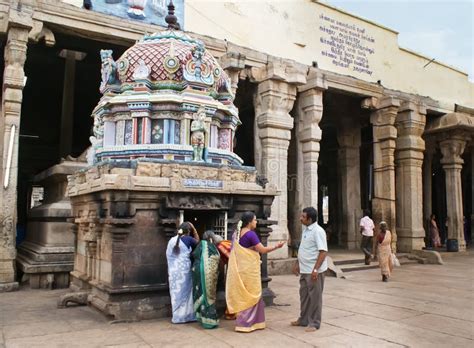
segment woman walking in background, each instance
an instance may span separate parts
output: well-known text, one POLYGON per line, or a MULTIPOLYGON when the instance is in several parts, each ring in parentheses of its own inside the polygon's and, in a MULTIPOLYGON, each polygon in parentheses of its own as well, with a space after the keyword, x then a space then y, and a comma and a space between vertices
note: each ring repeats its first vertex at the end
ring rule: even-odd
POLYGON ((430 218, 430 234, 431 244, 433 248, 437 248, 441 247, 441 243, 439 231, 437 226, 435 214, 432 214, 430 218))
POLYGON ((230 313, 237 313, 236 324, 235 330, 239 332, 252 332, 252 331, 265 328, 265 324, 264 303, 262 297, 261 277, 260 268, 260 254, 268 253, 284 246, 284 242, 280 242, 276 245, 272 247, 263 246, 258 237, 255 231, 257 224, 257 220, 255 214, 251 212, 245 212, 242 216, 238 224, 237 229, 234 234, 232 248, 229 259, 226 286, 226 296, 227 306, 230 313))
POLYGON ((199 236, 193 225, 189 222, 183 222, 180 226, 176 236, 170 239, 167 246, 166 254, 168 265, 169 286, 172 309, 172 323, 183 323, 197 320, 194 313, 193 300, 191 262, 191 253, 193 249, 199 241, 199 236), (189 236, 192 232, 193 237, 189 236))
POLYGON ((387 224, 383 221, 379 223, 380 231, 377 236, 378 250, 378 258, 382 276, 382 281, 387 282, 389 277, 390 277, 393 266, 392 264, 391 257, 392 252, 391 245, 392 240, 391 236, 391 232, 387 228, 387 224))

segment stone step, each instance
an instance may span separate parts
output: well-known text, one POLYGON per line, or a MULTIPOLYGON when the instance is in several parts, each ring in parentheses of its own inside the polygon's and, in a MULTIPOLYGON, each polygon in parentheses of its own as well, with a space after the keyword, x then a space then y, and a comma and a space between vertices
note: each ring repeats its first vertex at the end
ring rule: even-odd
POLYGON ((366 270, 370 269, 379 268, 378 263, 374 262, 373 262, 369 265, 365 265, 364 261, 360 262, 347 264, 345 264, 339 267, 343 273, 347 273, 349 272, 366 270))
MULTIPOLYGON (((378 268, 379 266, 377 261, 372 261, 370 265, 365 265, 364 258, 352 258, 354 259, 338 260, 336 261, 332 260, 329 266, 330 270, 337 277, 341 277, 344 273, 348 273, 356 271, 360 271, 378 268)), ((292 274, 292 268, 297 259, 294 258, 287 258, 289 259, 268 260, 268 276, 277 275, 292 274)), ((424 258, 415 256, 410 254, 396 254, 399 260, 401 265, 423 263, 427 263, 424 258)))
MULTIPOLYGON (((370 265, 366 265, 362 259, 362 262, 355 262, 357 260, 352 260, 353 262, 345 264, 341 266, 339 266, 342 272, 346 273, 355 271, 359 271, 377 268, 379 268, 379 266, 378 262, 371 262, 371 264, 370 265)), ((405 258, 399 258, 399 261, 402 266, 404 265, 411 264, 417 264, 420 262, 417 260, 405 258)))
POLYGON ((347 265, 355 264, 364 263, 364 258, 357 259, 341 260, 333 260, 333 261, 336 266, 347 265))

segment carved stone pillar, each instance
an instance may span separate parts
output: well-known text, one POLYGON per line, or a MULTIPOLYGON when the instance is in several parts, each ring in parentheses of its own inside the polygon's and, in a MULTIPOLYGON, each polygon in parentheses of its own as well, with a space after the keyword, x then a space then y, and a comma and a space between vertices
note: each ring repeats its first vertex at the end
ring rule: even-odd
MULTIPOLYGON (((300 94, 298 100, 298 122, 296 126, 297 148, 298 157, 297 162, 297 204, 292 208, 296 220, 302 209, 309 206, 318 207, 318 163, 320 148, 320 142, 322 135, 322 131, 319 125, 323 112, 323 91, 327 88, 322 75, 315 70, 311 70, 308 76, 308 83, 298 88, 300 94)), ((296 229, 292 235, 292 241, 298 243, 301 239, 301 229, 296 229)))
POLYGON ((440 148, 443 156, 441 160, 445 173, 446 183, 446 191, 448 226, 448 239, 456 239, 458 242, 459 251, 466 251, 466 243, 464 238, 463 223, 463 203, 461 181, 461 174, 462 166, 464 162, 461 156, 464 151, 468 136, 460 132, 445 134, 445 139, 440 142, 440 148))
MULTIPOLYGON (((260 155, 256 156, 256 166, 271 184, 275 184, 281 195, 276 197, 272 204, 270 220, 278 221, 278 225, 271 227, 273 231, 267 244, 272 245, 281 240, 288 241, 287 192, 287 181, 288 151, 294 120, 289 114, 293 107, 296 96, 297 88, 296 84, 306 77, 302 72, 298 73, 287 67, 270 62, 268 67, 261 73, 254 104, 257 129, 260 146, 256 147, 256 151, 260 148, 260 155)), ((288 248, 281 248, 269 254, 269 258, 288 258, 288 248)))
POLYGON ((424 245, 424 241, 425 233, 423 225, 423 201, 422 174, 423 152, 425 148, 425 143, 421 136, 425 128, 426 116, 426 110, 424 106, 409 102, 405 102, 400 108, 397 117, 396 124, 398 135, 396 142, 396 183, 397 239, 398 237, 397 247, 400 252, 409 252, 412 250, 421 249, 424 245))
POLYGON ((342 233, 339 244, 348 249, 358 249, 359 221, 362 215, 361 209, 360 188, 360 146, 361 142, 359 118, 355 117, 344 117, 341 121, 338 130, 337 138, 339 144, 338 157, 340 178, 341 198, 341 209, 342 213, 341 226, 342 233))
POLYGON ((395 125, 399 105, 399 101, 390 97, 379 100, 376 107, 378 109, 372 113, 370 117, 373 129, 374 192, 372 202, 372 210, 373 220, 377 223, 383 221, 387 222, 388 227, 392 234, 392 247, 396 248, 396 214, 395 191, 395 169, 394 156, 396 144, 397 132, 395 125))
POLYGON ((430 243, 429 228, 430 221, 430 217, 433 212, 432 201, 432 164, 433 156, 435 152, 435 143, 432 139, 428 140, 427 138, 426 142, 426 146, 424 154, 423 167, 423 218, 428 244, 430 243))
POLYGON ((0 196, 1 211, 0 216, 1 221, 0 230, 0 292, 18 289, 18 284, 15 280, 15 270, 14 266, 16 255, 15 245, 17 213, 16 209, 17 203, 17 190, 18 144, 22 96, 22 92, 24 85, 24 65, 26 58, 28 35, 32 25, 31 17, 27 16, 28 10, 25 14, 11 10, 7 41, 5 49, 5 65, 3 82, 2 111, 0 126, 0 137, 2 144, 0 149, 2 154, 1 165, 2 192, 0 196))

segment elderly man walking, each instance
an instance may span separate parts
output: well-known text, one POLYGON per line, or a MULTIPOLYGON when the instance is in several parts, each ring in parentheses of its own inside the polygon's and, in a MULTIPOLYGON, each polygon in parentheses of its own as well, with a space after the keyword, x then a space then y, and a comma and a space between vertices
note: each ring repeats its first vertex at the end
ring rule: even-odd
POLYGON ((317 212, 315 208, 311 207, 306 207, 302 212, 300 220, 304 226, 300 246, 298 252, 298 260, 294 266, 293 271, 296 275, 300 275, 300 317, 295 321, 291 322, 291 326, 306 326, 305 332, 311 332, 318 330, 321 324, 322 304, 322 296, 324 284, 325 273, 328 267, 326 257, 328 251, 326 234, 323 228, 317 224, 317 212))

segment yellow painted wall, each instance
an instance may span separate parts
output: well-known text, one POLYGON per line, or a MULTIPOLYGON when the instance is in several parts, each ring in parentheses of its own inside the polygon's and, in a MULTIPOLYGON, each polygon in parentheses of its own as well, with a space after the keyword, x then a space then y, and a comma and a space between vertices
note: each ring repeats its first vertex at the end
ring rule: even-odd
MULTIPOLYGON (((382 85, 388 88, 430 97, 438 101, 447 109, 452 109, 455 103, 474 108, 474 84, 469 82, 467 74, 436 61, 424 66, 430 59, 405 49, 399 49, 396 32, 377 24, 360 18, 324 4, 309 0, 185 0, 185 30, 229 41, 242 46, 247 47, 279 57, 291 59, 310 65, 313 61, 317 62, 319 68, 373 82, 381 81, 382 85), (329 57, 322 52, 330 52, 331 47, 326 43, 321 42, 321 38, 330 40, 331 35, 327 30, 334 30, 336 38, 344 40, 336 50, 336 61, 340 62, 345 53, 338 54, 342 50, 350 54, 351 44, 344 41, 349 37, 360 41, 361 46, 368 50, 365 56, 357 53, 351 59, 367 59, 367 67, 362 71, 354 70, 355 63, 344 66, 334 62, 334 58, 329 57)), ((62 0, 80 6, 83 0, 62 0)))
POLYGON ((435 61, 423 67, 431 59, 399 48, 396 32, 382 26, 349 14, 327 5, 308 0, 229 0, 225 1, 215 0, 186 0, 185 17, 185 29, 190 31, 223 39, 277 56, 292 59, 309 65, 317 60, 319 68, 373 82, 380 80, 383 85, 388 88, 430 97, 441 102, 447 108, 452 109, 455 103, 474 108, 474 84, 469 82, 467 74, 435 61), (374 53, 367 56, 370 74, 353 70, 353 66, 349 67, 336 66, 331 59, 321 53, 328 46, 320 42, 320 38, 329 36, 321 30, 321 26, 328 27, 329 20, 323 18, 328 18, 364 32, 365 36, 375 39, 373 43, 363 40, 366 47, 374 49, 374 53))

